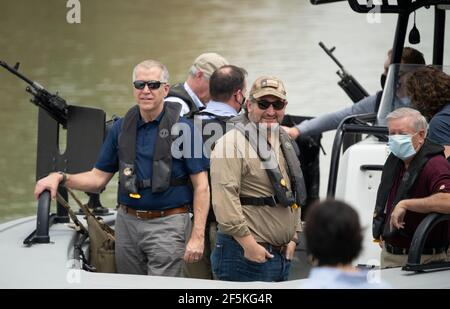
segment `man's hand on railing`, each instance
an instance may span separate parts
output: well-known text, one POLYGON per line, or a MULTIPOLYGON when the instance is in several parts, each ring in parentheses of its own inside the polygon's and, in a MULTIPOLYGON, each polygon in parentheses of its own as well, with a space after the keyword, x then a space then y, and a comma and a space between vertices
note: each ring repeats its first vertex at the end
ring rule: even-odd
POLYGON ((58 173, 50 173, 48 176, 41 179, 36 183, 34 194, 35 198, 39 199, 40 194, 44 191, 49 189, 51 196, 52 199, 55 199, 57 194, 57 190, 60 183, 63 179, 64 178, 62 174, 58 173))

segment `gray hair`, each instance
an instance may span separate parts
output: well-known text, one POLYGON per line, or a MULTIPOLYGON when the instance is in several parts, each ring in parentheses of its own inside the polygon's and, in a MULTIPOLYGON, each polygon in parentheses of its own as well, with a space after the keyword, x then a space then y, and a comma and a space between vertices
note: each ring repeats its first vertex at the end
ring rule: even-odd
MULTIPOLYGON (((191 66, 188 72, 189 75, 194 77, 200 70, 195 66, 195 64, 191 66)), ((206 72, 202 72, 204 73, 203 76, 204 79, 209 80, 210 78, 210 77, 206 72)))
POLYGON ((137 71, 142 68, 143 69, 147 69, 147 70, 151 69, 155 67, 159 68, 161 72, 160 79, 159 81, 166 83, 170 82, 169 81, 169 73, 166 67, 166 66, 159 62, 154 60, 145 60, 135 66, 134 71, 133 69, 132 79, 133 83, 136 79, 137 71))
POLYGON ((415 132, 419 132, 421 130, 425 130, 425 135, 427 132, 427 128, 428 124, 425 117, 418 111, 414 109, 406 107, 402 107, 395 110, 390 113, 386 116, 386 120, 389 124, 389 121, 397 119, 405 118, 409 118, 413 121, 410 124, 411 128, 415 130, 415 132))

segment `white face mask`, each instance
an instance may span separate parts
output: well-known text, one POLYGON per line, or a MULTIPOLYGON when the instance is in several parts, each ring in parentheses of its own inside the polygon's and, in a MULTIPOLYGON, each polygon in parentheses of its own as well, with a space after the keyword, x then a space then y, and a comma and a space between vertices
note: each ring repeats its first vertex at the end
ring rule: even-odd
POLYGON ((404 135, 400 134, 398 135, 389 135, 389 138, 388 145, 392 153, 397 157, 402 160, 408 159, 416 154, 416 151, 412 143, 412 135, 404 135))

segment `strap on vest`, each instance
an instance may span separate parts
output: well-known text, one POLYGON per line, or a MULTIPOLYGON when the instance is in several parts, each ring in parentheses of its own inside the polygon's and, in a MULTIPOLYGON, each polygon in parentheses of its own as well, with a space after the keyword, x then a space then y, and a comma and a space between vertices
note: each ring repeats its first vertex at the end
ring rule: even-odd
POLYGON ((164 102, 164 115, 160 121, 158 128, 158 132, 155 144, 155 147, 153 155, 152 188, 152 193, 157 193, 165 191, 169 188, 170 184, 172 168, 172 162, 171 147, 173 140, 171 133, 172 127, 178 122, 181 109, 181 104, 170 102, 164 102), (161 134, 162 129, 167 130, 169 134, 165 135, 161 134))
MULTIPOLYGON (((189 178, 185 177, 183 178, 171 178, 170 181, 170 186, 183 186, 188 184, 189 182, 189 178)), ((150 179, 146 179, 144 180, 140 180, 136 181, 137 187, 138 189, 142 189, 151 188, 152 186, 152 180, 150 179)))
MULTIPOLYGON (((212 116, 210 117, 214 118, 210 120, 217 120, 221 122, 225 123, 229 120, 235 116, 222 116, 214 114, 203 109, 201 110, 199 110, 192 113, 193 116, 198 115, 212 116)), ((205 120, 209 120, 209 119, 205 119, 205 120)))
POLYGON ((242 206, 266 206, 275 207, 279 203, 278 199, 274 196, 266 197, 252 197, 240 196, 240 201, 242 206))
MULTIPOLYGON (((243 134, 257 154, 262 164, 266 170, 267 174, 274 189, 275 195, 280 203, 285 207, 292 207, 297 209, 298 205, 296 202, 296 190, 293 192, 286 187, 286 183, 281 172, 280 168, 276 159, 275 153, 270 145, 265 138, 264 139, 254 123, 246 127, 245 124, 249 124, 249 120, 242 122, 236 123, 235 128, 243 134), (263 143, 270 150, 264 157, 258 145, 263 143), (249 130, 254 130, 254 134, 250 134, 249 130)), ((291 184, 295 184, 295 180, 293 183, 291 177, 291 184)), ((286 155, 285 158, 287 160, 286 155)))

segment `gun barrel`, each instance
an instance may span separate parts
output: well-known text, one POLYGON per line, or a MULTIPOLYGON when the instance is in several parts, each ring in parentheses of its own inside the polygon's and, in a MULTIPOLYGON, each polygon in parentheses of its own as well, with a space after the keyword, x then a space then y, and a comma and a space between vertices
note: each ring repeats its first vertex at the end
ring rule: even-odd
POLYGON ((345 71, 345 70, 342 64, 338 61, 336 57, 334 57, 333 52, 335 50, 334 46, 332 49, 328 49, 324 44, 323 42, 319 42, 319 45, 325 52, 338 66, 344 73, 345 71))
POLYGON ((31 85, 33 87, 35 87, 35 83, 31 80, 19 72, 14 68, 10 66, 5 62, 0 60, 0 65, 2 66, 10 72, 26 82, 27 83, 31 85))
POLYGON ((341 79, 338 84, 346 93, 351 99, 355 103, 359 101, 365 97, 369 94, 367 92, 357 80, 345 70, 342 64, 336 59, 332 53, 335 49, 335 47, 328 49, 323 42, 319 42, 319 45, 332 60, 338 65, 340 69, 336 73, 341 79))

